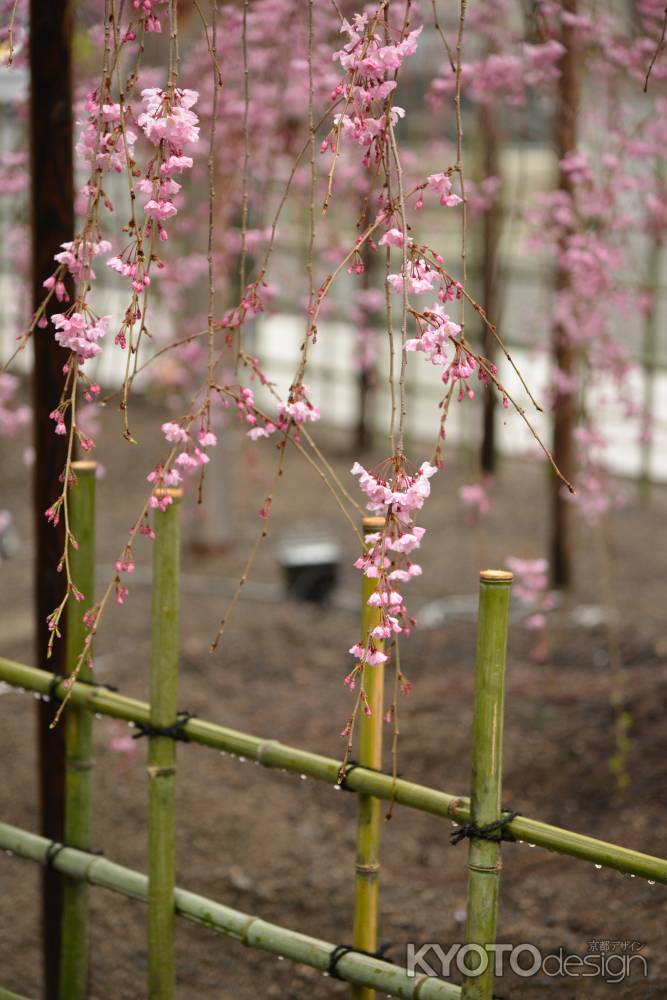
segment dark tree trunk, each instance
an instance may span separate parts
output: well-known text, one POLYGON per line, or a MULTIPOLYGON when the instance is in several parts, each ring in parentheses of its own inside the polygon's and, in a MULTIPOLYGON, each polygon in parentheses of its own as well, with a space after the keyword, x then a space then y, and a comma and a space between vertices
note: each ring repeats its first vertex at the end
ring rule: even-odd
MULTIPOLYGON (((500 200, 496 199, 484 216, 483 227, 483 254, 482 258, 483 280, 482 302, 486 315, 496 325, 499 319, 496 314, 498 306, 497 283, 498 247, 501 224, 501 211, 500 200)), ((491 474, 496 470, 496 389, 488 384, 483 391, 483 433, 480 460, 482 471, 491 474)), ((484 171, 486 177, 499 176, 499 136, 495 111, 486 104, 481 104, 480 115, 484 153, 484 171)), ((496 341, 485 324, 483 330, 483 354, 493 364, 496 357, 496 341)))
MULTIPOLYGON (((357 377, 358 406, 355 433, 355 454, 362 454, 368 450, 372 442, 374 418, 374 403, 376 384, 376 369, 374 365, 368 368, 362 366, 357 377)), ((371 270, 373 258, 365 244, 361 251, 361 258, 364 264, 364 271, 361 277, 361 288, 366 292, 370 287, 371 270)), ((362 308, 363 314, 362 324, 367 327, 373 324, 373 316, 364 304, 362 308)), ((361 229, 368 225, 368 215, 366 210, 362 217, 361 229)))
MULTIPOLYGON (((564 25, 561 39, 566 51, 560 63, 559 99, 554 130, 554 144, 559 161, 577 146, 577 126, 579 91, 579 75, 576 28, 564 25)), ((572 583, 572 551, 570 503, 563 495, 562 483, 553 475, 551 481, 552 498, 551 559, 553 584, 566 589, 572 583)), ((553 454, 555 462, 565 477, 571 481, 574 477, 574 433, 576 418, 574 394, 558 391, 555 396, 553 426, 553 454)), ((572 375, 577 357, 566 332, 558 322, 552 332, 552 355, 554 364, 566 375, 572 375)), ((568 274, 558 267, 555 276, 556 291, 562 291, 568 287, 568 274)), ((561 170, 559 177, 559 189, 571 194, 572 186, 568 174, 561 170)), ((579 0, 564 0, 563 7, 569 13, 576 15, 579 0)))
MULTIPOLYGON (((32 275, 35 307, 44 299, 43 281, 54 269, 53 255, 59 251, 61 243, 72 239, 74 226, 73 205, 71 49, 71 12, 69 0, 30 0, 30 15, 32 275)), ((45 617, 62 601, 65 580, 56 568, 64 547, 64 525, 53 528, 43 514, 60 493, 59 477, 65 465, 67 437, 55 435, 49 414, 58 404, 64 381, 62 370, 67 354, 54 341, 53 327, 35 330, 33 384, 35 462, 33 488, 35 527, 34 591, 36 622, 36 666, 64 673, 64 640, 57 642, 51 660, 47 660, 48 631, 45 617)), ((64 768, 64 727, 48 730, 54 707, 46 702, 37 702, 41 819, 41 833, 52 840, 63 839, 64 768)), ((60 876, 45 868, 43 875, 42 931, 45 997, 57 999, 62 897, 60 876)), ((53 300, 47 316, 63 307, 53 300)))

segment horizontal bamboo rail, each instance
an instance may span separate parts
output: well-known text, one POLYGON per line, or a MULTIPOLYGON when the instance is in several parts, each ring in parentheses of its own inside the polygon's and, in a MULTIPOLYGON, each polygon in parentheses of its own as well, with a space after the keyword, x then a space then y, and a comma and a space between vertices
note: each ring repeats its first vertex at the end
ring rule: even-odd
MULTIPOLYGON (((324 972, 328 969, 334 944, 276 925, 177 887, 174 891, 174 908, 177 915, 230 937, 248 946, 293 960, 324 972)), ((445 981, 422 975, 410 977, 404 968, 364 954, 352 952, 342 955, 336 962, 336 975, 350 983, 374 988, 392 996, 409 1000, 460 1000, 460 988, 445 981)), ((52 866, 67 876, 109 889, 131 898, 146 902, 148 898, 148 876, 115 863, 101 856, 71 848, 63 848, 52 855, 52 866)), ((49 840, 5 823, 0 823, 0 847, 18 856, 45 865, 50 844, 49 840)))
MULTIPOLYGON (((642 853, 522 816, 518 816, 504 827, 505 835, 546 849, 667 885, 667 860, 642 853)), ((337 783, 340 761, 282 744, 275 740, 260 738, 193 717, 182 727, 191 741, 257 761, 265 767, 301 774, 333 785, 337 783)), ((464 823, 470 820, 470 802, 465 798, 431 788, 356 766, 345 779, 345 787, 353 791, 369 794, 431 814, 464 823)), ((72 686, 70 698, 73 705, 129 722, 149 723, 149 707, 146 703, 97 687, 78 682, 72 686)), ((46 695, 55 675, 0 657, 0 680, 17 687, 46 695)), ((65 691, 60 683, 56 693, 65 691)))

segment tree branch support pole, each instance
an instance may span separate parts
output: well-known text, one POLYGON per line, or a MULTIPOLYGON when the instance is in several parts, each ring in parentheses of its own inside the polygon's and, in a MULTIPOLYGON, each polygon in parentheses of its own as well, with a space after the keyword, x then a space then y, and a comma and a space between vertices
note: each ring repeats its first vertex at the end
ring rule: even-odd
MULTIPOLYGON (((358 797, 357 812, 356 872, 353 947, 372 953, 377 951, 379 878, 380 863, 379 856, 382 800, 370 795, 360 793, 358 797)), ((371 714, 362 713, 358 725, 358 764, 377 770, 382 770, 382 756, 384 713, 384 664, 371 666, 367 664, 364 669, 363 682, 371 714)), ((365 642, 369 633, 380 621, 380 609, 368 605, 368 600, 376 588, 375 580, 364 575, 362 582, 361 643, 365 642)), ((386 520, 382 517, 364 517, 363 522, 363 536, 383 530, 386 520)), ((374 1000, 376 992, 368 987, 352 986, 352 1000, 374 1000)))
MULTIPOLYGON (((89 461, 73 462, 71 467, 78 480, 68 495, 70 527, 78 545, 70 554, 70 565, 73 582, 84 595, 83 602, 70 601, 67 608, 67 673, 74 671, 88 633, 82 617, 94 603, 95 561, 95 507, 96 463, 89 461)), ((88 852, 91 848, 92 796, 92 736, 93 714, 72 704, 67 710, 64 723, 66 746, 64 844, 88 852)), ((89 885, 85 882, 65 877, 63 884, 63 914, 60 968, 60 1000, 86 1000, 88 991, 90 931, 89 920, 89 885)), ((84 662, 78 675, 81 682, 90 682, 93 678, 90 666, 84 662)))
MULTIPOLYGON (((30 94, 32 270, 33 302, 35 309, 46 295, 42 283, 55 269, 54 254, 60 251, 62 242, 72 240, 74 229, 72 143, 71 28, 71 0, 30 0, 30 94)), ((64 548, 64 523, 55 528, 47 522, 44 513, 60 493, 59 477, 66 463, 67 437, 53 434, 53 422, 48 416, 59 404, 64 378, 62 369, 68 355, 54 340, 52 326, 35 330, 32 385, 34 462, 33 471, 33 498, 35 525, 34 593, 35 606, 36 664, 62 674, 65 666, 65 641, 56 642, 53 656, 47 660, 48 631, 45 618, 62 600, 65 590, 64 574, 58 574, 56 569, 64 548)), ((49 731, 53 707, 47 702, 36 703, 41 833, 50 840, 63 841, 65 726, 49 731)), ((46 1000, 56 1000, 58 995, 62 899, 62 877, 49 867, 42 874, 42 943, 44 994, 46 1000)), ((63 308, 53 297, 46 310, 46 319, 63 308)))
MULTIPOLYGON (((148 756, 149 802, 148 983, 149 1000, 175 1000, 174 920, 175 856, 175 792, 176 748, 174 739, 165 735, 150 735, 148 756)), ((177 684, 179 645, 179 595, 181 490, 157 490, 158 498, 168 497, 173 501, 164 511, 156 510, 154 524, 156 535, 154 543, 152 605, 152 645, 150 675, 150 725, 162 728, 172 726, 177 720, 177 684)))
MULTIPOLYGON (((509 604, 512 574, 504 571, 487 570, 480 573, 480 596, 475 676, 471 799, 471 823, 478 829, 501 819, 502 765, 506 645, 507 641, 509 604)), ((482 954, 469 953, 468 968, 483 971, 465 978, 462 993, 463 1000, 493 1000, 494 955, 487 950, 489 945, 495 945, 501 862, 499 841, 473 837, 470 841, 468 863, 468 898, 465 943, 486 950, 488 958, 485 962, 482 954)))
MULTIPOLYGON (((559 64, 561 73, 558 86, 559 96, 554 133, 554 145, 559 164, 567 154, 576 150, 579 91, 579 48, 576 35, 577 29, 570 24, 564 24, 562 29, 561 42, 566 50, 559 64)), ((571 504, 559 479, 550 472, 552 497, 551 552, 551 566, 553 582, 556 587, 568 588, 572 582, 571 504)), ((576 419, 575 395, 567 391, 555 391, 553 427, 553 459, 568 481, 573 481, 575 469, 574 434, 576 419)), ((576 352, 563 325, 556 322, 552 335, 552 363, 568 379, 576 371, 576 352)), ((555 277, 555 293, 566 291, 569 286, 567 271, 557 265, 555 277)), ((559 166, 559 189, 569 195, 573 195, 573 188, 569 174, 559 166)), ((563 11, 575 17, 578 10, 578 0, 563 0, 563 11)), ((559 255, 566 247, 560 246, 559 255)))

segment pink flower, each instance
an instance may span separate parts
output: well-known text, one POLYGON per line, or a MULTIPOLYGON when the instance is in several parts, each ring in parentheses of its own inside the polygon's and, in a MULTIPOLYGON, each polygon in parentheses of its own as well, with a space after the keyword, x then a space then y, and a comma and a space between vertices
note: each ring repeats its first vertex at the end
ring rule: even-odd
POLYGON ((69 317, 63 314, 53 314, 52 320, 56 330, 55 341, 63 347, 77 354, 80 363, 101 353, 102 348, 97 341, 106 335, 111 317, 107 316, 96 319, 88 319, 80 312, 75 312, 69 317))
POLYGON ((143 90, 141 96, 146 110, 138 116, 137 123, 148 140, 156 146, 164 141, 172 152, 180 157, 183 149, 187 144, 197 142, 199 137, 198 116, 190 110, 199 97, 198 93, 191 90, 175 90, 170 102, 167 92, 157 88, 149 88, 143 90))
POLYGON ((184 428, 173 422, 167 422, 162 424, 161 429, 167 441, 174 443, 180 442, 183 443, 188 441, 188 435, 184 428))
POLYGON ((217 437, 213 432, 201 430, 198 435, 198 439, 201 446, 204 447, 214 446, 217 445, 217 437))
POLYGON ((392 228, 385 233, 378 242, 378 246, 395 246, 399 247, 403 246, 404 240, 404 234, 400 229, 392 228))
POLYGON ((161 222, 177 214, 177 210, 171 201, 150 199, 144 206, 144 210, 147 215, 159 222, 161 222))
POLYGON ((440 204, 447 207, 453 207, 461 203, 462 199, 452 192, 451 178, 443 172, 427 176, 428 187, 439 195, 440 204))

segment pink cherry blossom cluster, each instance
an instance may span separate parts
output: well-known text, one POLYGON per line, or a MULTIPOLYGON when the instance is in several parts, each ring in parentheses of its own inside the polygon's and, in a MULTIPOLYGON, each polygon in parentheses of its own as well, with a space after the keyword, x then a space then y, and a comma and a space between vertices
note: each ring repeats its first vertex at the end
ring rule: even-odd
MULTIPOLYGON (((278 404, 278 415, 274 418, 267 417, 257 408, 253 390, 247 387, 239 387, 235 391, 230 385, 224 388, 235 397, 238 414, 249 427, 246 435, 253 441, 269 437, 278 431, 288 433, 292 427, 296 429, 295 437, 298 441, 298 428, 305 423, 319 421, 320 411, 309 398, 309 387, 301 382, 291 387, 286 403, 282 400, 278 404)), ((266 385, 268 380, 262 376, 261 381, 266 385)), ((255 367, 254 373, 259 375, 259 370, 255 367)), ((230 405, 228 400, 226 405, 230 405)))
MULTIPOLYGON (((199 98, 197 91, 176 88, 164 90, 157 88, 146 88, 141 93, 144 110, 138 115, 137 124, 147 139, 159 151, 149 161, 143 176, 138 180, 136 186, 139 191, 149 196, 143 207, 147 220, 145 235, 150 237, 154 223, 160 241, 167 241, 168 235, 163 223, 177 214, 177 208, 172 199, 181 190, 181 185, 174 177, 193 167, 193 158, 183 153, 187 147, 197 143, 199 138, 199 120, 192 108, 199 98)), ((137 274, 132 272, 132 264, 117 257, 108 263, 114 269, 135 279, 137 274)))
POLYGON ((416 52, 421 27, 410 32, 397 42, 388 44, 378 30, 378 19, 365 12, 355 14, 351 22, 344 18, 341 30, 350 39, 333 57, 346 72, 346 76, 334 89, 331 99, 343 98, 344 111, 334 116, 334 127, 322 144, 321 152, 331 151, 337 153, 338 135, 363 147, 365 151, 362 162, 366 166, 381 159, 390 127, 395 125, 405 114, 404 109, 390 104, 390 98, 397 85, 395 78, 388 78, 389 73, 397 73, 406 58, 416 52))
MULTIPOLYGON (((143 29, 148 33, 162 33, 162 28, 160 18, 166 7, 168 0, 132 0, 134 9, 138 12, 143 29)), ((135 40, 136 36, 133 26, 131 26, 126 33, 124 37, 124 41, 131 41, 135 40)))
MULTIPOLYGON (((158 464, 147 476, 147 481, 157 489, 165 487, 178 487, 183 480, 182 474, 197 470, 209 463, 210 458, 205 449, 217 445, 217 437, 211 430, 202 425, 194 438, 190 426, 189 420, 186 427, 174 421, 169 421, 162 424, 162 433, 169 444, 182 447, 168 467, 158 464)), ((149 503, 150 508, 165 510, 173 501, 169 495, 160 496, 152 493, 149 503)))
MULTIPOLYGON (((440 304, 436 303, 433 307, 415 315, 420 336, 406 340, 405 349, 409 352, 423 352, 430 363, 443 369, 441 377, 445 385, 459 383, 458 402, 462 401, 466 396, 470 399, 474 399, 474 391, 468 382, 476 371, 478 380, 484 383, 491 383, 497 372, 496 366, 484 358, 479 359, 457 339, 461 332, 461 327, 451 319, 440 304), (452 357, 447 356, 447 348, 452 345, 452 357)), ((509 404, 507 397, 503 395, 502 400, 503 407, 507 408, 509 404)))
POLYGON ((97 318, 88 310, 86 314, 82 311, 75 311, 69 314, 53 314, 52 319, 56 331, 55 336, 56 341, 64 348, 74 353, 80 364, 100 354, 102 350, 99 340, 106 335, 111 317, 105 316, 97 318))
MULTIPOLYGON (((127 168, 127 161, 133 159, 137 134, 122 121, 122 113, 120 103, 111 101, 100 103, 98 91, 91 91, 85 102, 86 119, 78 123, 80 128, 76 151, 82 163, 87 163, 97 174, 110 172, 123 173, 127 168)), ((85 194, 93 192, 89 181, 84 189, 85 194)))
MULTIPOLYGON (((350 472, 358 478, 359 486, 368 498, 366 506, 371 513, 385 518, 385 527, 380 531, 366 535, 364 551, 354 564, 368 578, 376 581, 376 587, 367 602, 370 606, 378 609, 379 621, 362 641, 353 645, 349 651, 358 661, 344 681, 353 690, 359 674, 366 664, 372 667, 387 661, 388 655, 380 648, 382 643, 401 635, 409 635, 416 622, 409 614, 398 586, 407 583, 422 572, 421 567, 411 559, 411 555, 420 545, 426 530, 414 523, 415 512, 421 509, 431 490, 430 480, 438 469, 424 461, 415 474, 396 469, 387 479, 381 472, 374 474, 355 462, 350 472)), ((369 712, 368 704, 364 701, 364 711, 369 712)), ((410 686, 404 681, 404 690, 410 686)))
POLYGON ((450 319, 442 306, 438 302, 429 310, 425 310, 423 315, 424 319, 423 329, 419 337, 410 339, 405 343, 405 349, 410 352, 423 352, 430 363, 436 366, 444 366, 448 364, 446 349, 449 345, 461 332, 461 326, 450 319))

